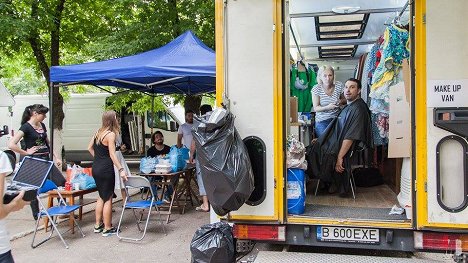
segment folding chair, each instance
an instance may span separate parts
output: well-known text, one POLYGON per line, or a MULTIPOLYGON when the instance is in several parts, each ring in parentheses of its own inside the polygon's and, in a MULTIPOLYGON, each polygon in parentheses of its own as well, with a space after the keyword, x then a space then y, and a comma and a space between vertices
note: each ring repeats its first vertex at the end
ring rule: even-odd
MULTIPOLYGON (((80 208, 80 205, 68 205, 65 201, 61 195, 59 191, 57 191, 59 198, 59 205, 48 208, 43 204, 40 198, 40 194, 46 193, 49 191, 57 189, 57 186, 50 180, 46 180, 42 187, 38 191, 37 199, 39 203, 39 211, 35 229, 31 245, 32 248, 35 248, 49 240, 52 236, 54 231, 55 230, 66 248, 70 248, 61 235, 71 230, 70 227, 66 232, 62 233, 58 230, 58 226, 57 219, 61 216, 67 215, 74 217, 74 212, 80 208), (40 222, 43 217, 47 217, 52 227, 49 236, 44 239, 36 244, 34 243, 39 225, 40 222)), ((74 223, 81 233, 82 237, 86 237, 85 236, 81 228, 78 224, 74 218, 73 221, 74 223)))
POLYGON ((159 215, 159 220, 163 228, 164 233, 166 234, 164 225, 160 211, 158 206, 163 203, 161 200, 157 201, 153 192, 153 190, 149 181, 147 178, 140 176, 127 176, 128 180, 124 182, 126 194, 126 198, 124 202, 123 209, 119 221, 117 229, 117 235, 120 240, 139 241, 145 237, 151 213, 154 207, 159 215), (142 236, 138 238, 128 237, 124 237, 120 235, 120 231, 124 213, 126 209, 131 209, 136 220, 137 227, 140 232, 143 232, 142 236), (138 195, 136 196, 140 196, 140 200, 132 200, 128 190, 131 188, 145 188, 149 189, 148 195, 146 197, 138 195), (143 231, 139 224, 143 222, 143 214, 144 210, 148 210, 146 221, 143 231), (139 218, 134 210, 141 210, 139 218))

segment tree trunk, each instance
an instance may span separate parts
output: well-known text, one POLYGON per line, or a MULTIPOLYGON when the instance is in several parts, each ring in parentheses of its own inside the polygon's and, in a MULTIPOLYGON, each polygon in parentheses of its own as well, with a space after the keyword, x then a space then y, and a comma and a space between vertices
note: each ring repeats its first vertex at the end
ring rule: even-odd
MULTIPOLYGON (((54 135, 53 148, 54 153, 57 155, 57 158, 62 159, 62 134, 64 114, 63 109, 63 98, 60 93, 58 88, 54 88, 52 91, 54 99, 52 107, 53 111, 51 114, 53 119, 54 127, 51 127, 54 135)), ((50 33, 51 39, 50 52, 51 66, 59 65, 60 55, 60 28, 62 15, 64 8, 65 0, 59 0, 54 11, 54 22, 50 33)), ((49 87, 50 85, 50 69, 47 63, 44 53, 44 48, 41 44, 41 39, 36 27, 33 27, 29 35, 28 42, 29 42, 39 67, 49 87)), ((31 20, 38 20, 39 0, 33 0, 31 4, 31 20)))
POLYGON ((178 37, 181 33, 180 26, 180 22, 179 15, 177 7, 177 0, 169 0, 168 2, 168 6, 170 14, 172 25, 173 38, 174 38, 178 37))
MULTIPOLYGON (((172 25, 173 38, 175 38, 179 36, 182 32, 181 31, 179 13, 177 7, 177 0, 170 0, 166 3, 168 3, 168 8, 169 8, 172 25)), ((202 97, 198 96, 186 95, 185 99, 184 104, 185 111, 190 110, 191 110, 198 114, 199 112, 199 108, 201 104, 202 97)))
POLYGON ((202 98, 203 97, 199 96, 186 95, 185 99, 184 104, 185 111, 190 110, 194 111, 195 113, 199 114, 199 110, 201 103, 202 98))

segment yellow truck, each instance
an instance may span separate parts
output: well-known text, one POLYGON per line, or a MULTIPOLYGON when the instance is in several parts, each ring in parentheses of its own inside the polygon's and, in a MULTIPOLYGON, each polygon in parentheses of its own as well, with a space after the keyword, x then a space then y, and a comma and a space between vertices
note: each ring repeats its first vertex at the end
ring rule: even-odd
MULTIPOLYGON (((216 0, 216 100, 227 106, 236 117, 235 124, 249 151, 253 166, 255 189, 246 204, 222 218, 233 224, 235 236, 238 240, 238 250, 248 249, 253 240, 280 244, 404 251, 449 251, 455 253, 457 260, 462 260, 468 250, 468 80, 467 53, 468 38, 464 20, 468 11, 468 3, 464 0, 411 0, 340 1, 274 0, 216 0), (373 45, 391 45, 387 31, 391 27, 406 30, 408 38, 406 45, 408 54, 396 67, 394 79, 401 78, 398 88, 391 89, 387 99, 396 100, 390 106, 387 142, 382 144, 376 154, 385 184, 366 188, 361 187, 353 188, 354 197, 342 198, 324 193, 316 195, 316 179, 306 184, 305 212, 301 214, 288 213, 288 187, 286 157, 286 141, 288 135, 301 132, 309 126, 308 120, 295 120, 296 106, 291 107, 291 68, 301 62, 310 69, 324 65, 332 65, 335 70, 335 79, 344 83, 350 77, 366 78, 362 73, 368 56, 378 56, 372 53, 373 45), (394 204, 406 211, 402 214, 389 215, 394 204)), ((302 135, 303 144, 308 145, 311 138, 302 135)), ((372 85, 366 85, 369 93, 374 91, 372 85)), ((382 62, 387 62, 386 54, 382 54, 382 62)))

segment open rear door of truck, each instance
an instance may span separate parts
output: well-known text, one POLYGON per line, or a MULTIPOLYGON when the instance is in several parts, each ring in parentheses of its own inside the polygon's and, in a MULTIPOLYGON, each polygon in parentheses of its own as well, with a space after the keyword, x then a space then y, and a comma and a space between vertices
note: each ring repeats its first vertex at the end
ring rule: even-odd
POLYGON ((229 214, 230 218, 236 220, 248 220, 277 221, 283 218, 283 178, 284 171, 283 144, 283 108, 282 73, 283 67, 282 56, 282 10, 281 1, 261 0, 256 1, 244 0, 236 1, 216 1, 216 42, 217 76, 217 101, 228 106, 236 118, 235 126, 249 149, 249 154, 255 151, 258 155, 253 162, 258 167, 256 172, 254 168, 256 193, 252 195, 253 199, 236 211, 229 214))
POLYGON ((418 229, 444 229, 448 230, 468 228, 468 146, 467 142, 468 132, 468 73, 466 63, 468 56, 467 50, 468 40, 465 23, 468 6, 464 0, 455 0, 448 2, 433 0, 416 1, 416 92, 415 96, 416 140, 415 144, 416 158, 415 173, 416 171, 417 225, 418 229))

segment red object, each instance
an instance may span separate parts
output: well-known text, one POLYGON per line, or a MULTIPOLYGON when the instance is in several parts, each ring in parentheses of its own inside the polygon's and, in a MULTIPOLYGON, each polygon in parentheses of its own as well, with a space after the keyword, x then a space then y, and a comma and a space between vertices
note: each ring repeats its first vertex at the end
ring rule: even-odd
POLYGON ((414 239, 415 237, 415 248, 420 249, 431 250, 454 251, 459 250, 464 252, 468 251, 468 234, 449 233, 427 232, 415 232, 414 239))
POLYGON ((253 225, 235 224, 233 228, 233 233, 235 238, 242 239, 261 240, 285 241, 285 226, 275 225, 253 225))
POLYGON ((71 191, 71 183, 70 182, 66 182, 65 185, 65 190, 67 191, 71 191))

